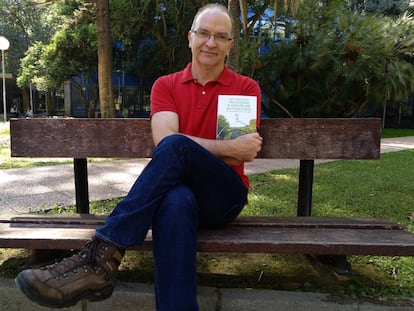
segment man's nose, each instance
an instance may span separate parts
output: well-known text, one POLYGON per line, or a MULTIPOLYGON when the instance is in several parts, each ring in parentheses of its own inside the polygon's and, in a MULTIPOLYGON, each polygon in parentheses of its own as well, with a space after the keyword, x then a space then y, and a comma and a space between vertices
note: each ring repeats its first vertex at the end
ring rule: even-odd
POLYGON ((216 43, 214 35, 210 34, 206 42, 206 44, 211 45, 216 45, 216 43))

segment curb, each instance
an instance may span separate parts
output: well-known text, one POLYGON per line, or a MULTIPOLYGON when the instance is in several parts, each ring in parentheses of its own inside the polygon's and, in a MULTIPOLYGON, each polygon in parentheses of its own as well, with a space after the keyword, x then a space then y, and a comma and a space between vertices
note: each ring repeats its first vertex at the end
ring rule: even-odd
MULTIPOLYGON (((289 311, 371 311, 405 311, 414 310, 414 299, 386 300, 387 305, 368 302, 358 302, 335 299, 327 294, 280 291, 270 290, 242 289, 221 289, 209 287, 199 287, 198 299, 201 311, 274 311, 278 310, 289 311)), ((0 311, 40 311, 44 310, 89 311, 115 311, 119 310, 126 311, 132 310, 149 311, 155 310, 155 304, 153 284, 119 282, 111 298, 100 302, 80 302, 73 307, 61 309, 52 309, 38 306, 26 298, 16 287, 13 279, 0 279, 0 311)))

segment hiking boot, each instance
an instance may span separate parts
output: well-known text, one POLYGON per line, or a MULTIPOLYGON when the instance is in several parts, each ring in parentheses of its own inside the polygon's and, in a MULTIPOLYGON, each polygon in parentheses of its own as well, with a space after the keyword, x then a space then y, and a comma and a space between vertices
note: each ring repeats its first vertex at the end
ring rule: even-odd
POLYGON ((114 289, 118 267, 122 259, 124 252, 96 238, 89 242, 79 253, 54 264, 40 268, 28 269, 19 273, 15 280, 17 287, 30 299, 38 304, 43 306, 59 308, 68 307, 76 304, 79 300, 86 299, 90 301, 99 301, 110 297, 114 289))

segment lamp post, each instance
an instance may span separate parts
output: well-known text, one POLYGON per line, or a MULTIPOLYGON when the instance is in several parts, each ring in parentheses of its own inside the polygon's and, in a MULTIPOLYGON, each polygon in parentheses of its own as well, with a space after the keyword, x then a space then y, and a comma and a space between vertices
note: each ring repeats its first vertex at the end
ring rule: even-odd
POLYGON ((6 97, 6 93, 5 74, 5 68, 4 51, 9 49, 10 44, 9 42, 5 37, 1 36, 0 37, 0 49, 2 53, 2 67, 3 87, 3 100, 4 118, 4 122, 8 121, 7 120, 7 114, 6 97))

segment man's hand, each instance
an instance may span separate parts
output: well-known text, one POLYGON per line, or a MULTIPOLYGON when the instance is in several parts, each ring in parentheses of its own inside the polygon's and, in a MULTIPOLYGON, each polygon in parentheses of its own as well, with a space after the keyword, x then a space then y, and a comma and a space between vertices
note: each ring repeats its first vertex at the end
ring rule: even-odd
MULTIPOLYGON (((234 166, 241 164, 243 162, 251 162, 256 157, 262 146, 262 137, 257 133, 249 133, 230 140, 225 140, 207 139, 186 135, 187 136, 223 160, 228 164, 234 166)), ((173 112, 158 112, 152 116, 151 122, 152 126, 152 132, 155 145, 157 145, 164 137, 178 132, 179 128, 179 122, 177 114, 173 112)))
POLYGON ((261 149, 262 144, 263 140, 261 136, 257 133, 249 133, 251 134, 246 134, 238 137, 227 142, 231 145, 232 151, 232 155, 231 157, 239 161, 251 162, 255 159, 261 149))

